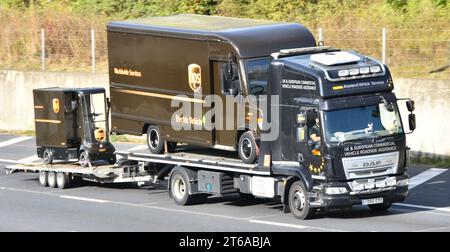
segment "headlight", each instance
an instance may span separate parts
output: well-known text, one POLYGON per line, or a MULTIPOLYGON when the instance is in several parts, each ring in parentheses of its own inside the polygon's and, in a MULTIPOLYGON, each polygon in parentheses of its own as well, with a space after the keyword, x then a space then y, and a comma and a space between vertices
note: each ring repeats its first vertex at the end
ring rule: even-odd
POLYGON ((344 194, 348 192, 348 190, 344 187, 329 187, 325 188, 325 193, 329 195, 344 194))
POLYGON ((399 187, 407 186, 409 185, 409 181, 408 179, 405 179, 397 181, 396 185, 399 187))
POLYGON ((368 74, 370 71, 369 67, 363 67, 361 68, 360 68, 359 72, 362 74, 368 74))
POLYGON ((338 76, 341 77, 345 77, 349 75, 349 71, 347 70, 339 70, 338 72, 338 76))
POLYGON ((394 186, 398 183, 397 182, 395 177, 388 177, 386 180, 386 185, 389 186, 394 186))
POLYGON ((350 75, 353 76, 360 74, 359 73, 359 69, 350 69, 349 72, 350 75))

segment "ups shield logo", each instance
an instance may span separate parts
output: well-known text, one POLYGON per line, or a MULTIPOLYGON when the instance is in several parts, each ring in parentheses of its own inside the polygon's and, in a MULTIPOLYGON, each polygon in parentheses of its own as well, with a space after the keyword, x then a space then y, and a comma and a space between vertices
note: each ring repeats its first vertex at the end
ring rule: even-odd
POLYGON ((59 111, 60 109, 60 103, 59 99, 55 98, 53 100, 53 110, 56 115, 59 111))
POLYGON ((190 64, 188 67, 188 71, 189 85, 191 89, 195 92, 199 91, 201 87, 201 67, 197 64, 190 64))

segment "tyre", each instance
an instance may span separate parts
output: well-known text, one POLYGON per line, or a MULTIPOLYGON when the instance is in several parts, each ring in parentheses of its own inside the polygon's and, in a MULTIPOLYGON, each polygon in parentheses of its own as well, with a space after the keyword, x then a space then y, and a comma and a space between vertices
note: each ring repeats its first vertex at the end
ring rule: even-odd
POLYGON ((117 160, 115 154, 114 154, 109 158, 108 162, 110 162, 108 163, 112 165, 116 163, 117 160))
POLYGON ((245 163, 249 164, 253 163, 257 160, 258 154, 258 147, 256 143, 255 137, 251 131, 246 131, 240 136, 238 144, 238 151, 240 159, 245 163))
POLYGON ((45 171, 40 171, 39 174, 39 183, 42 187, 46 187, 48 185, 47 172, 45 171))
POLYGON ((314 209, 310 208, 308 196, 308 192, 303 182, 299 180, 299 181, 294 182, 291 186, 289 190, 289 194, 288 198, 289 208, 291 212, 295 218, 304 220, 310 218, 314 215, 314 209))
POLYGON ((380 203, 382 204, 377 204, 369 205, 369 207, 372 211, 377 212, 382 212, 386 211, 391 207, 392 203, 380 203))
POLYGON ((90 163, 89 156, 88 152, 84 150, 82 151, 81 152, 79 158, 79 164, 83 167, 88 167, 90 163))
POLYGON ((48 186, 51 188, 55 188, 56 186, 56 173, 54 172, 48 172, 47 178, 48 180, 48 186))
POLYGON ((190 195, 189 192, 189 184, 188 179, 183 172, 177 170, 173 172, 170 181, 170 188, 169 192, 171 197, 175 202, 176 204, 181 205, 188 205, 201 203, 205 202, 208 195, 204 194, 200 194, 190 195))
POLYGON ((53 153, 51 149, 50 148, 46 148, 43 153, 43 160, 44 164, 49 165, 53 163, 53 153))
POLYGON ((152 154, 160 154, 164 153, 164 141, 160 131, 159 127, 152 125, 151 124, 148 128, 147 133, 147 142, 149 150, 152 154))
POLYGON ((63 172, 58 172, 56 175, 56 184, 58 188, 63 189, 67 188, 69 186, 70 182, 70 176, 67 174, 63 172))

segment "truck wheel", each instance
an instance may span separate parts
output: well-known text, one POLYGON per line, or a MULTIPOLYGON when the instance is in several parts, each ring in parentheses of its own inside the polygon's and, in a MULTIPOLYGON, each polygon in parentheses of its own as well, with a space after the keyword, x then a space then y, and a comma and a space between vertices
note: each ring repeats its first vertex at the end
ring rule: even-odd
POLYGON ((46 148, 43 153, 43 160, 44 164, 48 165, 52 164, 53 160, 53 154, 50 148, 46 148))
POLYGON ((48 180, 48 186, 51 188, 55 188, 56 186, 56 173, 54 172, 48 172, 47 178, 48 180))
POLYGON ((88 167, 89 165, 90 159, 89 161, 89 156, 88 152, 84 150, 85 151, 81 151, 79 158, 79 164, 83 167, 88 167))
POLYGON ((245 131, 241 136, 239 140, 238 147, 238 151, 240 159, 245 163, 250 164, 255 162, 257 158, 258 154, 258 147, 255 139, 252 132, 250 131, 245 131))
POLYGON ((391 207, 392 203, 380 203, 382 204, 377 204, 369 205, 369 207, 372 211, 377 212, 382 212, 386 211, 391 207))
POLYGON ((308 192, 303 182, 299 180, 299 181, 294 182, 291 186, 289 192, 289 207, 291 212, 294 216, 296 218, 304 220, 309 218, 313 215, 315 211, 309 206, 308 192))
POLYGON ((182 172, 178 171, 174 171, 171 177, 170 185, 170 189, 169 193, 177 205, 188 205, 201 203, 205 202, 208 195, 204 194, 199 194, 189 195, 189 183, 187 178, 182 172))
POLYGON ((148 147, 151 153, 154 154, 162 154, 164 151, 164 141, 161 134, 160 130, 157 126, 151 125, 148 127, 147 136, 147 141, 148 147))
POLYGON ((48 185, 47 172, 45 171, 40 171, 39 174, 39 183, 42 187, 46 187, 48 185))
POLYGON ((64 189, 68 187, 70 183, 70 176, 63 172, 58 172, 56 175, 56 183, 58 188, 60 189, 64 189))

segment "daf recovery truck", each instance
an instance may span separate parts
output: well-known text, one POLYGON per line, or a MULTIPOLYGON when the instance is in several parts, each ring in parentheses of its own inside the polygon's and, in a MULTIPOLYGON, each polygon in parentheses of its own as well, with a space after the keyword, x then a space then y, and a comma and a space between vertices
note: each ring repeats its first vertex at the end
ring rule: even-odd
MULTIPOLYGON (((170 142, 177 140, 165 130, 162 138, 160 124, 149 141, 162 149, 163 154, 115 152, 123 157, 114 165, 81 168, 66 164, 42 165, 19 165, 7 167, 10 171, 19 170, 40 171, 40 184, 63 187, 67 184, 57 182, 58 176, 62 182, 75 177, 102 182, 159 181, 168 176, 168 193, 178 205, 204 202, 209 195, 235 193, 267 198, 277 198, 282 202, 285 212, 291 212, 296 218, 305 219, 311 217, 317 210, 324 211, 335 209, 350 208, 354 205, 368 205, 372 210, 381 211, 388 209, 392 203, 403 201, 408 193, 408 148, 406 144, 406 131, 399 110, 399 100, 393 92, 393 81, 387 66, 372 58, 357 53, 316 45, 312 34, 302 26, 291 24, 260 24, 250 27, 240 25, 234 28, 227 26, 222 32, 222 23, 228 20, 222 17, 193 17, 191 22, 170 23, 177 28, 161 28, 157 36, 147 36, 156 29, 145 27, 149 19, 126 22, 112 23, 108 26, 110 64, 112 123, 113 129, 125 133, 143 133, 154 124, 152 120, 145 121, 144 116, 156 118, 155 113, 172 113, 162 103, 152 109, 152 99, 171 100, 179 91, 175 90, 172 94, 158 93, 162 88, 149 90, 138 86, 136 78, 154 74, 163 86, 164 75, 172 75, 173 82, 167 83, 194 87, 184 91, 187 101, 194 102, 195 81, 189 84, 188 75, 190 60, 186 60, 193 50, 188 47, 180 49, 185 43, 192 44, 206 40, 208 46, 195 49, 201 54, 207 50, 214 52, 203 65, 211 67, 201 69, 201 78, 207 80, 209 90, 225 90, 222 85, 230 87, 223 95, 236 96, 249 93, 252 81, 266 94, 269 108, 264 115, 264 123, 271 122, 272 128, 260 127, 258 135, 269 134, 273 131, 279 132, 274 139, 259 138, 258 144, 258 163, 247 164, 229 154, 202 148, 172 148, 170 142), (151 54, 145 51, 133 51, 139 41, 145 44, 149 39, 159 41, 158 47, 170 46, 164 41, 166 37, 178 39, 179 44, 176 48, 180 58, 176 64, 164 54, 151 54), (215 34, 209 31, 179 38, 179 32, 192 33, 191 24, 212 29, 217 21, 220 25, 215 34), (141 59, 132 63, 112 54, 117 51, 121 43, 123 47, 122 54, 128 53, 141 59), (158 60, 167 69, 144 67, 145 63, 158 60), (257 81, 253 80, 250 70, 252 65, 260 65, 253 72, 260 71, 257 81), (292 44, 282 42, 281 33, 293 38, 292 44), (184 68, 183 77, 178 75, 177 64, 184 68), (295 44, 294 40, 301 44, 296 48, 283 48, 295 44), (137 110, 143 116, 129 116, 137 110), (221 61, 223 72, 215 62, 221 61), (133 31, 133 38, 129 37, 130 26, 133 31), (125 122, 134 117, 134 123, 125 122)), ((408 117, 409 130, 415 130, 414 102, 406 98, 406 106, 410 113, 408 117)), ((211 134, 204 143, 210 145, 216 131, 191 134, 211 134)), ((252 21, 231 19, 234 25, 252 21)), ((155 18, 161 22, 168 25, 164 18, 155 18)), ((185 140, 191 132, 182 131, 186 136, 181 140, 185 140)), ((168 17, 171 21, 181 17, 168 17)), ((190 20, 185 15, 182 20, 190 20)))

